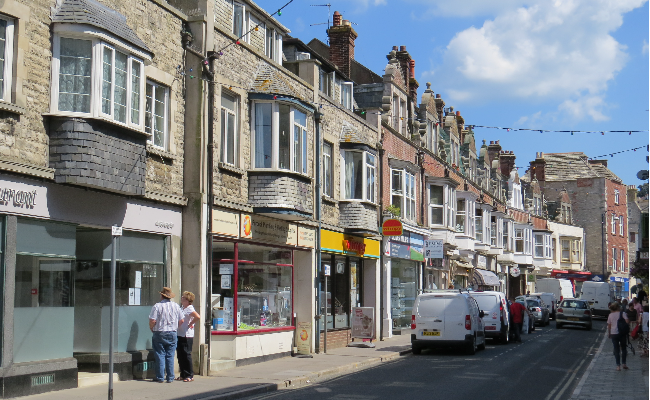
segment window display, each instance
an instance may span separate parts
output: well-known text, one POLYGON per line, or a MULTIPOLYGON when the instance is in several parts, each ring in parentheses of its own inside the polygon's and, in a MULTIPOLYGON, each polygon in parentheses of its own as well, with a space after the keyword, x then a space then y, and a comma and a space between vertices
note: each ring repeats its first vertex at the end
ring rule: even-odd
POLYGON ((392 259, 391 264, 392 265, 391 272, 391 310, 394 328, 410 328, 412 309, 417 293, 417 274, 416 267, 419 263, 396 259, 392 259))
MULTIPOLYGON (((321 275, 321 314, 325 316, 325 308, 327 304, 327 329, 344 329, 350 327, 350 318, 351 308, 357 306, 361 306, 361 289, 360 285, 361 277, 361 264, 358 258, 327 255, 323 255, 322 265, 330 265, 331 274, 328 278, 328 284, 325 291, 324 276, 321 275)), ((325 328, 321 324, 321 331, 325 328)))

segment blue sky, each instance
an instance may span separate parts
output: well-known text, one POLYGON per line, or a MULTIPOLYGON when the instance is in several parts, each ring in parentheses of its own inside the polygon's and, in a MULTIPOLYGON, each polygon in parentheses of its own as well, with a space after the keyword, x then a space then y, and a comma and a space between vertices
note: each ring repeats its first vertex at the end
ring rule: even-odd
MULTIPOLYGON (((606 155, 611 170, 627 184, 638 185, 643 183, 636 178, 637 170, 648 169, 646 148, 608 156, 612 153, 648 145, 649 139, 649 13, 647 0, 500 0, 496 2, 481 0, 360 0, 330 1, 332 13, 339 10, 353 25, 359 36, 355 44, 355 59, 381 75, 387 63, 386 56, 393 46, 405 46, 416 63, 416 78, 420 84, 419 97, 429 81, 435 93, 440 93, 446 104, 461 112, 466 124, 510 128, 514 130, 475 128, 478 147, 482 140, 499 140, 504 150, 514 150, 521 174, 539 150, 546 153, 581 151, 592 157, 606 155), (551 130, 600 131, 641 129, 642 133, 566 133, 518 131, 517 128, 551 130)), ((295 0, 276 18, 292 31, 292 35, 306 42, 315 37, 326 42, 326 25, 309 26, 328 21, 328 8, 311 6, 328 2, 317 0, 295 0)), ((258 4, 271 13, 289 0, 258 0, 258 4)))

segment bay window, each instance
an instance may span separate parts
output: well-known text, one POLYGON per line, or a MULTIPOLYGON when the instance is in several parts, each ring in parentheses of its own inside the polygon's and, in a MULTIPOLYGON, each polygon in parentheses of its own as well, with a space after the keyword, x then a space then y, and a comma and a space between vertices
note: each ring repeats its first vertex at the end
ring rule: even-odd
POLYGON ((570 262, 571 260, 571 241, 568 239, 562 239, 561 242, 561 261, 564 262, 570 262))
POLYGON ((221 145, 222 149, 221 154, 223 163, 232 165, 236 165, 238 144, 238 117, 238 101, 236 97, 228 93, 223 92, 221 98, 221 145))
POLYGON ((537 258, 543 258, 544 256, 544 234, 540 233, 535 233, 534 236, 534 256, 537 258))
POLYGON ((580 257, 581 251, 581 242, 579 239, 576 239, 572 240, 572 262, 577 263, 581 261, 581 255, 580 257))
POLYGON ((456 232, 461 233, 465 233, 466 221, 467 214, 466 209, 466 199, 457 199, 456 220, 456 232))
POLYGON ((520 228, 516 228, 514 237, 515 243, 515 252, 518 253, 524 253, 525 248, 524 247, 524 230, 520 228))
POLYGON ((253 126, 254 130, 254 168, 268 168, 288 170, 303 174, 307 174, 307 150, 308 146, 307 125, 307 113, 285 103, 275 103, 259 102, 254 104, 253 126))
MULTIPOLYGON (((91 36, 92 32, 82 39, 76 32, 75 37, 55 36, 53 45, 52 82, 52 112, 93 117, 98 117, 141 131, 145 130, 145 84, 143 53, 139 55, 137 50, 120 48, 91 36)), ((149 129, 152 134, 153 128, 149 129)))
POLYGON ((429 225, 441 225, 453 229, 455 228, 455 220, 456 214, 455 210, 456 206, 456 190, 448 185, 439 185, 431 184, 429 187, 429 225))
POLYGON ((549 234, 545 234, 544 237, 544 256, 547 260, 552 258, 552 244, 551 235, 549 234))
POLYGON ((346 199, 366 200, 375 203, 376 163, 376 156, 369 152, 358 150, 343 150, 343 159, 344 167, 341 171, 344 197, 346 199))
POLYGON ((479 242, 483 242, 484 238, 483 212, 483 209, 477 207, 475 211, 475 217, 474 217, 476 236, 476 240, 479 242))
POLYGON ((496 247, 498 247, 499 243, 498 242, 498 234, 497 217, 495 216, 491 216, 490 231, 490 242, 491 246, 496 247))
POLYGON ((0 16, 0 100, 7 102, 11 102, 12 73, 13 74, 12 70, 14 55, 13 51, 14 35, 14 21, 0 16))
POLYGON ((391 169, 391 204, 400 209, 401 217, 413 221, 416 217, 416 201, 415 196, 416 188, 414 175, 405 170, 391 169))
POLYGON ((503 240, 502 238, 503 248, 507 251, 512 251, 512 245, 510 244, 510 240, 509 225, 510 225, 507 220, 502 219, 501 222, 502 226, 503 240))
POLYGON ((525 248, 524 249, 525 254, 532 255, 533 247, 532 242, 532 238, 533 234, 531 229, 524 229, 525 248))

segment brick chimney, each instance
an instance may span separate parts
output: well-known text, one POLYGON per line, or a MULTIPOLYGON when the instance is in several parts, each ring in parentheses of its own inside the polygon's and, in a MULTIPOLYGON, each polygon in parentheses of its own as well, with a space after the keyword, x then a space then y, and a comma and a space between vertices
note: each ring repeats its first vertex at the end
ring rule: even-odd
POLYGON ((509 177, 511 173, 515 166, 515 161, 516 157, 512 151, 502 151, 499 156, 500 169, 502 174, 507 177, 509 177))
POLYGON ((495 141, 490 141, 490 145, 489 143, 487 150, 488 156, 488 164, 490 168, 494 168, 493 163, 493 161, 497 158, 501 151, 501 147, 499 143, 499 140, 495 141))
POLYGON ((349 77, 351 76, 351 62, 354 58, 354 54, 355 40, 358 36, 350 22, 346 20, 342 20, 342 15, 336 10, 333 17, 333 26, 327 30, 330 43, 330 61, 339 68, 339 70, 349 77))
POLYGON ((530 163, 530 170, 529 168, 531 180, 534 178, 540 182, 545 182, 545 166, 546 162, 543 157, 543 152, 536 152, 536 159, 530 163))
MULTIPOLYGON (((410 85, 412 76, 411 73, 411 63, 412 59, 410 55, 406 50, 406 46, 401 45, 395 56, 399 62, 403 75, 403 79, 405 83, 405 87, 407 94, 411 95, 410 85)), ((413 74, 414 72, 414 62, 413 64, 413 74)))

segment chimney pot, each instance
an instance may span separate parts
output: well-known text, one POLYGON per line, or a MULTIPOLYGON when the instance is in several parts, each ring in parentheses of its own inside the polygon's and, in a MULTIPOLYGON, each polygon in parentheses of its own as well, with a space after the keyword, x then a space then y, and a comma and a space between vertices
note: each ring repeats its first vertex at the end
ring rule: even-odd
POLYGON ((398 51, 398 46, 394 46, 393 45, 392 50, 397 51, 398 51))
POLYGON ((400 45, 400 51, 406 51, 406 46, 402 45, 401 47, 400 45))
POLYGON ((335 11, 334 15, 333 16, 333 26, 340 26, 341 24, 342 15, 341 15, 339 11, 335 11))
POLYGON ((459 116, 460 116, 460 111, 456 111, 456 115, 459 116))
POLYGON ((436 94, 436 98, 439 99, 441 98, 441 94, 436 94))
POLYGON ((342 21, 344 26, 351 26, 351 24, 349 20, 344 20, 342 21))

